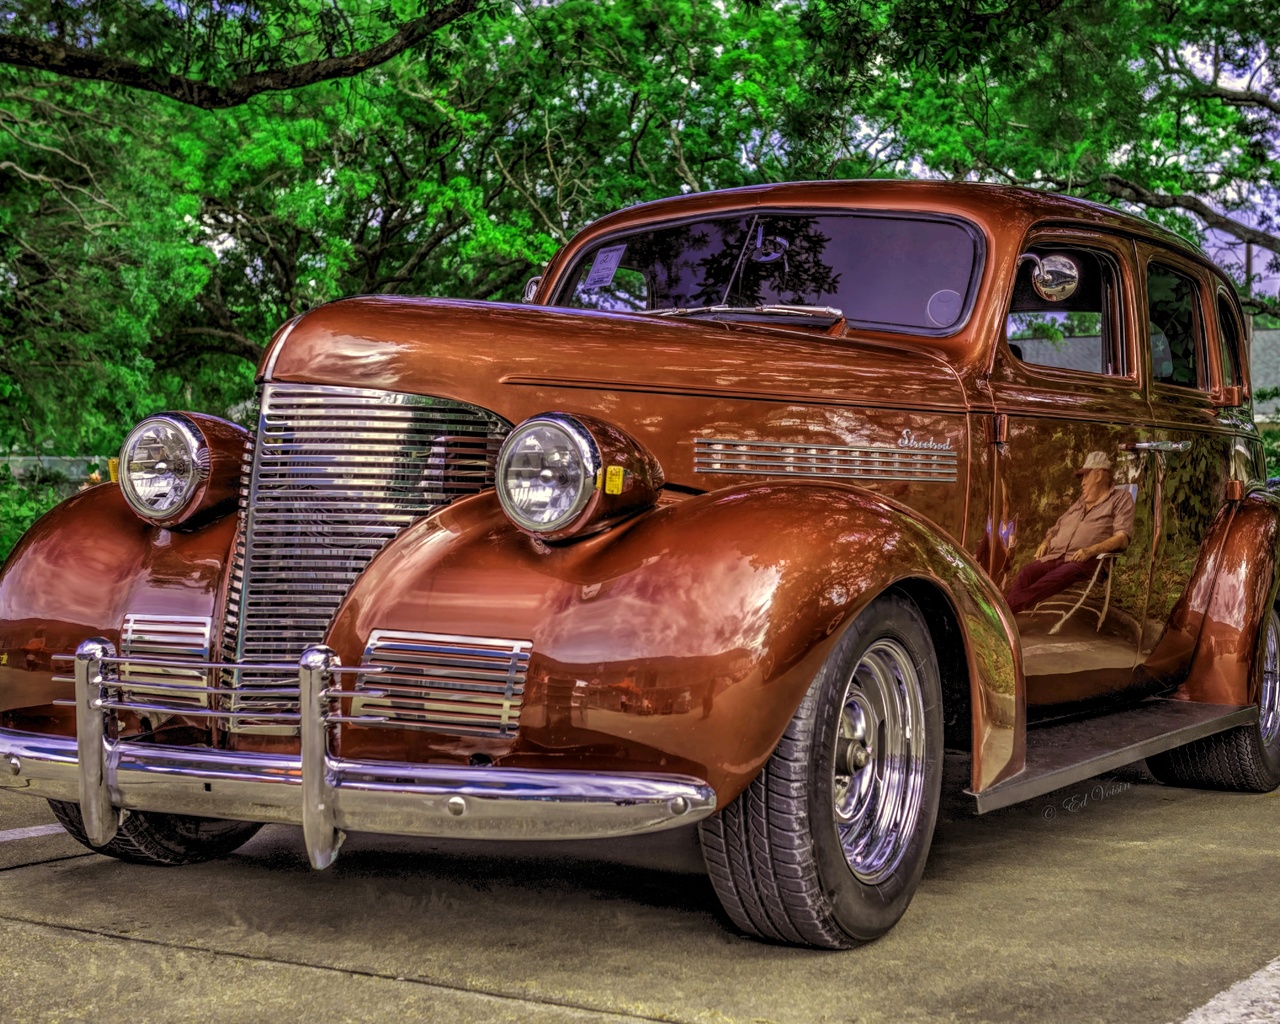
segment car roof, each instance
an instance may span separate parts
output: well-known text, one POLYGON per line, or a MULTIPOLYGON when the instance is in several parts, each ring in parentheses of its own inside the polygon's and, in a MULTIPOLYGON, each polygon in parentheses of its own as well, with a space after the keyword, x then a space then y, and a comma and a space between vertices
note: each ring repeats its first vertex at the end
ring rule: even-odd
MULTIPOLYGON (((1108 231, 1157 244, 1188 256, 1225 282, 1222 271, 1195 245, 1154 223, 1098 203, 1041 190, 985 183, 913 179, 869 179, 781 183, 688 194, 639 204, 605 216, 582 229, 556 254, 543 275, 553 289, 582 252, 617 234, 665 222, 717 216, 731 211, 768 210, 896 211, 957 217, 976 225, 989 239, 987 261, 1010 267, 1029 230, 1039 226, 1057 226, 1108 231)), ((993 332, 981 315, 975 315, 952 336, 932 338, 927 342, 958 370, 984 372, 993 357, 993 332)), ((998 275, 985 274, 975 309, 980 314, 985 290, 998 287, 998 275)))
POLYGON ((1022 232, 1031 223, 1072 222, 1103 227, 1156 241, 1210 263, 1202 250, 1182 237, 1150 221, 1097 202, 1041 190, 995 184, 918 179, 866 179, 860 180, 806 181, 751 186, 677 196, 639 204, 602 217, 584 230, 583 235, 594 237, 672 217, 683 217, 751 207, 838 206, 929 211, 970 217, 996 229, 1002 222, 1022 232))

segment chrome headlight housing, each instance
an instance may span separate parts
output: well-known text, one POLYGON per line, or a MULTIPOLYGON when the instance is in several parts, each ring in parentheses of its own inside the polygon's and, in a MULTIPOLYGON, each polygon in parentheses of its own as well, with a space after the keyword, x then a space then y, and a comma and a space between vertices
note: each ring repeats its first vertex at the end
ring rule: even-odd
POLYGON ((624 431, 593 416, 548 411, 523 421, 508 435, 499 452, 496 469, 496 490, 502 508, 517 527, 545 541, 566 541, 587 536, 654 506, 665 483, 662 468, 650 451, 624 431))
POLYGON ((565 531, 583 511, 596 489, 600 463, 599 451, 589 432, 574 418, 562 414, 548 413, 528 419, 512 430, 502 445, 497 459, 496 476, 497 493, 502 507, 515 524, 533 533, 544 535, 565 531))
POLYGON ((210 464, 209 447, 202 433, 191 420, 178 414, 162 414, 142 420, 128 435, 122 447, 119 466, 120 486, 125 499, 134 511, 144 518, 160 523, 168 523, 180 519, 197 496, 209 474, 210 464))

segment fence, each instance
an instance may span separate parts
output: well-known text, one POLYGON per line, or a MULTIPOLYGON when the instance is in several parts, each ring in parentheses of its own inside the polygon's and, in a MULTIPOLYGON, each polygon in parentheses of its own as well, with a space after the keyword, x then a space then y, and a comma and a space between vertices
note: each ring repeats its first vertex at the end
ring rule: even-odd
POLYGON ((81 482, 96 470, 104 480, 107 476, 107 456, 29 456, 9 455, 0 457, 0 466, 7 466, 11 474, 19 480, 35 477, 62 476, 73 482, 81 482))

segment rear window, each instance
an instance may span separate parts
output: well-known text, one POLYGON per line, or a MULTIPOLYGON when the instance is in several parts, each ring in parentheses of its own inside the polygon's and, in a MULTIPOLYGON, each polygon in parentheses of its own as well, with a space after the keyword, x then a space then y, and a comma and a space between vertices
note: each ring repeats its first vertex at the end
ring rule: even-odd
POLYGON ((632 312, 715 306, 750 307, 772 304, 834 307, 852 324, 941 335, 955 329, 968 317, 980 264, 980 235, 968 224, 955 220, 918 216, 858 214, 803 214, 793 213, 748 213, 646 229, 615 236, 584 252, 569 272, 557 304, 569 307, 632 312))

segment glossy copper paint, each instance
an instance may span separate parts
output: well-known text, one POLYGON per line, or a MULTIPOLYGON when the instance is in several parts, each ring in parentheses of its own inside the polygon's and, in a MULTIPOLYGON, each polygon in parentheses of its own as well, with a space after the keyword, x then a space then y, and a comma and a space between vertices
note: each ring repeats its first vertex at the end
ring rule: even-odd
POLYGON ((806 446, 895 445, 905 429, 922 438, 948 439, 960 455, 956 482, 869 481, 867 485, 908 505, 927 509, 930 518, 960 542, 963 536, 968 448, 965 394, 953 370, 934 353, 780 330, 737 331, 712 324, 680 324, 643 318, 439 300, 368 298, 331 304, 312 313, 294 329, 275 362, 275 379, 311 383, 334 383, 453 398, 494 411, 513 423, 548 410, 595 417, 623 430, 656 456, 668 482, 701 491, 756 478, 698 472, 695 466, 695 439, 762 440, 806 446), (585 369, 601 379, 586 380, 585 369))
POLYGON ((200 413, 181 414, 193 424, 208 446, 210 456, 208 473, 200 483, 192 500, 177 516, 157 521, 159 525, 188 529, 192 529, 233 511, 238 500, 241 468, 247 446, 252 445, 253 435, 241 426, 220 418, 200 413))
MULTIPOLYGON (((1090 452, 1103 451, 1114 461, 1114 484, 1136 483, 1138 494, 1134 536, 1110 569, 1114 611, 1098 626, 1081 618, 1061 625, 1055 616, 1022 611, 1017 617, 1023 648, 1028 708, 1047 714, 1070 713, 1127 688, 1142 641, 1138 624, 1145 610, 1151 552, 1150 503, 1141 491, 1146 484, 1142 463, 1126 451, 1143 437, 1141 425, 1148 412, 1140 377, 1135 323, 1130 312, 1136 306, 1131 249, 1126 240, 1106 237, 1082 228, 1032 232, 1027 242, 1105 253, 1120 271, 1117 295, 1107 314, 1131 373, 1106 377, 1026 363, 1015 357, 1001 334, 989 380, 991 399, 1005 420, 1003 441, 994 446, 990 500, 983 529, 992 536, 984 567, 1006 593, 1056 520, 1080 494, 1076 471, 1090 452), (1088 659, 1082 657, 1081 644, 1088 648, 1088 659)), ((1011 295, 1000 306, 1009 309, 1011 295)))
MULTIPOLYGON (((913 512, 853 487, 799 481, 750 483, 675 502, 579 544, 548 546, 510 526, 491 493, 464 500, 412 527, 369 565, 336 618, 328 641, 345 663, 358 663, 373 629, 475 634, 477 628, 534 644, 518 738, 481 747, 502 765, 533 767, 554 765, 689 772, 712 783, 722 801, 737 796, 768 757, 831 646, 862 608, 885 588, 906 579, 925 580, 945 594, 967 641, 974 747, 983 786, 1005 776, 1021 753, 1017 745, 1017 643, 999 611, 1000 599, 966 555, 913 512)), ((346 726, 340 741, 343 755, 420 760, 456 757, 478 747, 425 731, 346 726)))
MULTIPOLYGON (((225 571, 235 520, 231 513, 238 497, 240 469, 249 432, 216 416, 184 414, 206 440, 210 453, 209 471, 191 504, 167 526, 144 520, 129 507, 115 482, 93 487, 64 502, 39 521, 15 547, 0 574, 0 721, 9 727, 74 735, 73 709, 52 704, 72 697, 69 662, 53 663, 52 655, 70 653, 82 640, 102 636, 118 646, 126 614, 213 616, 215 637, 219 634, 225 571)), ((206 732, 205 722, 194 725, 206 732)))
POLYGON ((53 664, 52 655, 73 652, 81 641, 101 635, 118 647, 126 613, 213 616, 216 635, 220 613, 218 602, 235 528, 235 516, 227 516, 188 533, 145 523, 126 503, 117 484, 107 483, 89 489, 65 501, 36 523, 14 549, 0 574, 0 723, 9 728, 74 735, 73 709, 52 705, 53 700, 73 698, 69 663, 53 664))

